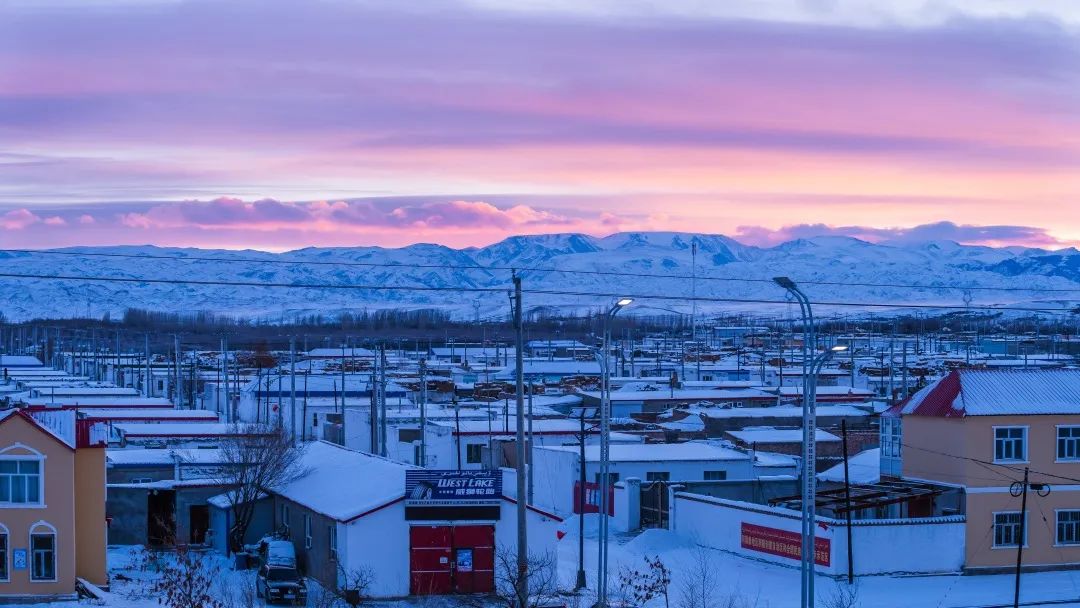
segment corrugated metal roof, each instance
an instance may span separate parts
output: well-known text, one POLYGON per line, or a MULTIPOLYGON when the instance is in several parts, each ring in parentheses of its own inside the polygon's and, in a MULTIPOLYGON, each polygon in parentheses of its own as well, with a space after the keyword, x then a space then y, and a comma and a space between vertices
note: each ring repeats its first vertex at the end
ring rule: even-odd
POLYGON ((1080 370, 1067 369, 1063 370, 955 370, 940 380, 919 391, 904 403, 901 412, 906 415, 948 417, 1010 415, 1080 414, 1080 370))

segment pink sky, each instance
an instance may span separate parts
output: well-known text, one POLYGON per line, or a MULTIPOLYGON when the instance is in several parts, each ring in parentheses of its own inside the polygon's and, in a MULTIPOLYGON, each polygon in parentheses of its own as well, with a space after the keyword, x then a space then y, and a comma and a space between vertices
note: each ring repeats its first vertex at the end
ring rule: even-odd
POLYGON ((487 244, 516 233, 664 230, 721 233, 762 245, 811 234, 846 234, 872 240, 945 238, 974 243, 1064 246, 1080 242, 1080 12, 1054 0, 1029 13, 1027 2, 943 0, 930 12, 923 3, 895 0, 892 13, 864 12, 855 1, 765 0, 759 15, 674 0, 634 13, 646 3, 445 1, 417 4, 351 1, 118 2, 64 3, 43 0, 0 5, 0 242, 9 247, 142 243, 170 245, 285 249, 310 245, 399 245, 422 241, 458 246, 487 244))

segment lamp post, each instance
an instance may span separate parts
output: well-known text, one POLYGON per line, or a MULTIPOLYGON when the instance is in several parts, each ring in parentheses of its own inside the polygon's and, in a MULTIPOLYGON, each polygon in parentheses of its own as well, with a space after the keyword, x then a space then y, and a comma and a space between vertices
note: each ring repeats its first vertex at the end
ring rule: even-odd
POLYGON ((801 608, 808 608, 814 606, 814 559, 816 486, 815 482, 814 467, 816 460, 816 445, 815 441, 816 417, 813 394, 816 389, 816 375, 811 373, 814 366, 810 359, 814 348, 814 324, 811 306, 808 298, 789 277, 774 277, 774 282, 788 292, 799 304, 802 316, 803 332, 803 355, 802 359, 803 377, 803 444, 802 448, 803 478, 801 509, 802 528, 801 541, 801 608))
POLYGON ((597 608, 607 608, 607 579, 609 526, 608 515, 610 510, 609 499, 610 482, 609 475, 610 465, 609 454, 610 432, 610 327, 615 316, 624 308, 634 301, 630 298, 621 298, 614 303, 603 318, 602 350, 597 356, 601 369, 600 447, 600 479, 599 483, 600 503, 598 562, 597 608))

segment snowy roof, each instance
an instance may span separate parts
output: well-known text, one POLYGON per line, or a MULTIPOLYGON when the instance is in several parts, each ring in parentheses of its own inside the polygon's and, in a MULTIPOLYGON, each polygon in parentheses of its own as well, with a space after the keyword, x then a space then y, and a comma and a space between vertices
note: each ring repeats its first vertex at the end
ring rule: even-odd
POLYGON ((1073 369, 1051 370, 965 370, 954 370, 946 376, 922 389, 902 404, 901 411, 903 415, 954 417, 986 415, 1025 415, 1080 414, 1080 370, 1073 369))
POLYGON ((202 465, 221 464, 223 459, 221 450, 216 448, 190 449, 157 449, 127 448, 117 449, 111 448, 106 451, 106 463, 116 466, 127 466, 148 465, 171 466, 175 463, 175 458, 179 458, 182 463, 202 465))
MULTIPOLYGON (((538 375, 575 375, 600 376, 600 367, 599 362, 592 360, 587 361, 567 360, 524 360, 523 365, 523 372, 525 376, 538 375)), ((513 378, 517 368, 512 365, 495 374, 495 378, 513 378)))
POLYGON ((39 367, 43 366, 42 362, 34 356, 10 355, 0 355, 0 367, 8 366, 13 367, 39 367))
POLYGON ((798 462, 795 457, 790 455, 772 452, 756 450, 754 453, 755 459, 755 466, 760 467, 793 467, 797 466, 798 462))
MULTIPOLYGON (((746 444, 763 443, 800 443, 802 439, 802 429, 777 429, 770 427, 750 427, 737 431, 726 431, 727 434, 746 444)), ((840 441, 839 437, 821 429, 815 429, 815 442, 833 442, 840 441)))
POLYGON ((167 398, 150 398, 138 396, 132 397, 121 396, 113 397, 86 397, 76 396, 70 397, 58 396, 55 400, 49 396, 33 397, 25 399, 29 406, 77 406, 81 408, 122 408, 126 407, 145 408, 174 408, 173 404, 167 398))
POLYGON ((40 396, 48 396, 52 395, 61 396, 139 396, 138 391, 132 388, 124 388, 112 386, 90 386, 86 387, 53 387, 36 389, 40 396))
POLYGON ((319 348, 311 349, 306 353, 308 357, 327 358, 340 358, 344 356, 346 358, 361 357, 372 358, 376 355, 373 350, 362 348, 342 348, 319 348))
MULTIPOLYGON (((767 401, 775 401, 775 396, 761 390, 749 388, 741 388, 739 389, 694 390, 650 390, 640 391, 626 390, 612 391, 609 398, 613 402, 627 401, 686 400, 736 400, 753 399, 767 401)), ((583 391, 579 394, 598 400, 602 397, 600 391, 583 391)))
POLYGON ((250 427, 224 423, 186 422, 167 422, 163 423, 124 423, 114 424, 114 428, 126 437, 198 437, 233 436, 249 434, 253 432, 250 427))
MULTIPOLYGON (((776 406, 772 407, 746 407, 724 408, 689 408, 690 413, 697 413, 712 419, 749 417, 762 418, 776 417, 787 418, 801 418, 803 409, 799 406, 776 406)), ((816 407, 817 417, 836 416, 854 417, 863 416, 869 416, 868 412, 853 406, 839 405, 825 405, 816 407)))
POLYGON ((275 490, 275 493, 319 513, 339 521, 347 521, 403 496, 406 471, 415 467, 339 446, 328 442, 321 441, 307 444, 298 464, 305 473, 297 479, 275 490))
POLYGON ((123 408, 117 409, 95 408, 81 413, 84 418, 91 419, 124 420, 131 420, 150 421, 159 420, 163 421, 180 419, 217 421, 219 414, 210 410, 186 410, 155 408, 123 408))
MULTIPOLYGON (((880 482, 880 448, 875 448, 858 453, 848 459, 848 475, 850 483, 859 484, 872 484, 880 482)), ((844 464, 840 463, 816 475, 820 481, 844 482, 844 464)))
MULTIPOLYGON (((500 436, 516 434, 516 417, 512 416, 508 418, 499 415, 497 418, 489 420, 462 420, 457 426, 461 434, 488 434, 490 429, 491 434, 500 436)), ((532 424, 533 433, 558 434, 580 434, 580 420, 564 419, 533 419, 532 424)), ((452 422, 432 422, 430 426, 442 426, 454 429, 456 425, 452 422)), ((592 423, 586 423, 586 434, 599 433, 592 423)))
MULTIPOLYGON (((874 392, 868 389, 856 388, 845 386, 817 386, 815 390, 818 397, 834 397, 849 396, 853 398, 866 398, 874 396, 874 392)), ((803 388, 800 384, 796 386, 783 386, 770 389, 785 397, 796 396, 801 396, 803 393, 803 388)))
MULTIPOLYGON (((744 452, 716 445, 712 443, 692 441, 683 443, 647 444, 610 444, 609 451, 610 460, 614 462, 643 462, 690 461, 749 460, 750 456, 744 452)), ((600 462, 600 445, 587 445, 585 451, 586 462, 600 462)), ((578 453, 581 449, 576 446, 544 446, 536 449, 542 449, 578 453)))

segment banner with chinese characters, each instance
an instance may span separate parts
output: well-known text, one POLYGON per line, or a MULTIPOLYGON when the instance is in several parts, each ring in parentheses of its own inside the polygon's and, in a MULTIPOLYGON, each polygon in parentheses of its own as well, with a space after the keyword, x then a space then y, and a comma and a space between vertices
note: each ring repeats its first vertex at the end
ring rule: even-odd
POLYGON ((419 506, 474 505, 499 503, 502 492, 502 473, 498 470, 473 470, 469 471, 416 469, 406 471, 405 495, 406 505, 419 506))
MULTIPOLYGON (((752 524, 744 522, 741 525, 741 544, 742 548, 788 558, 798 561, 801 557, 801 533, 752 524)), ((815 537, 815 543, 814 558, 817 565, 828 567, 831 562, 831 548, 830 539, 815 537)))

